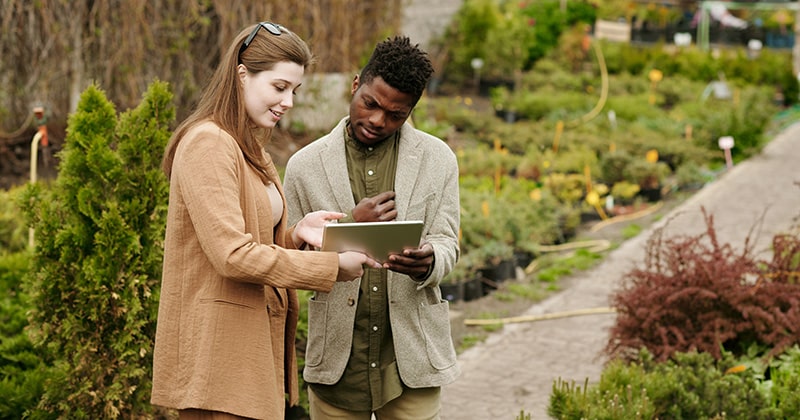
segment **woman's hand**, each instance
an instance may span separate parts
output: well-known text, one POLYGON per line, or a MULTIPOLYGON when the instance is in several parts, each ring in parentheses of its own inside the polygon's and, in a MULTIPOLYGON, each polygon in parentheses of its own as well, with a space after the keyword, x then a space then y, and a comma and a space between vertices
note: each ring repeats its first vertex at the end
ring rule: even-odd
POLYGON ((322 243, 323 231, 325 225, 338 220, 345 216, 345 213, 326 211, 317 211, 306 214, 296 225, 292 234, 292 239, 297 248, 304 242, 315 247, 321 247, 322 243))
POLYGON ((339 269, 337 279, 337 281, 352 281, 362 276, 364 272, 363 265, 366 265, 372 268, 381 268, 380 263, 362 253, 353 251, 338 253, 339 259, 339 269))

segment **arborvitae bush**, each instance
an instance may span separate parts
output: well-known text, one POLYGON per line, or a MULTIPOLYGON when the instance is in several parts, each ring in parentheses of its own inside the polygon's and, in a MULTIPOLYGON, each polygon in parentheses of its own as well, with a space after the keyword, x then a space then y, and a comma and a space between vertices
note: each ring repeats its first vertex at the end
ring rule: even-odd
POLYGON ((605 351, 612 357, 633 360, 641 347, 647 348, 658 361, 665 361, 675 353, 692 351, 707 352, 719 360, 723 349, 741 355, 751 344, 771 349, 766 356, 776 355, 800 341, 800 287, 797 283, 800 254, 800 237, 781 233, 773 238, 771 260, 758 260, 754 254, 749 234, 742 250, 738 251, 729 244, 719 243, 713 224, 713 217, 703 210, 707 227, 705 232, 695 236, 683 235, 666 238, 664 232, 669 224, 654 233, 648 241, 644 267, 632 269, 626 276, 627 284, 612 297, 618 316, 605 351))
POLYGON ((156 319, 168 190, 168 181, 159 168, 165 145, 170 135, 169 126, 176 116, 167 83, 155 82, 149 88, 138 107, 117 117, 114 107, 98 87, 92 85, 82 95, 76 112, 70 116, 67 136, 57 179, 53 188, 45 189, 36 184, 27 190, 25 209, 35 230, 36 246, 28 285, 33 304, 32 325, 36 343, 45 347, 56 361, 42 398, 32 414, 37 417, 80 418, 136 418, 152 412, 149 402, 153 339, 156 319))

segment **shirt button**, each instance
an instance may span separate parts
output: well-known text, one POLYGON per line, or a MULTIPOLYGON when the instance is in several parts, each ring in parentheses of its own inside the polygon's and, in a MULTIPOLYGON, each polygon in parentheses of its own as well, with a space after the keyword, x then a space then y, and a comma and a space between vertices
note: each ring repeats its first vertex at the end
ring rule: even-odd
POLYGON ((373 326, 373 331, 377 331, 378 330, 378 326, 373 326))
POLYGON ((378 287, 377 286, 373 286, 373 291, 377 292, 378 291, 378 287))
POLYGON ((372 147, 368 147, 368 151, 373 151, 374 148, 372 147))
POLYGON ((373 170, 369 170, 368 169, 367 174, 371 176, 372 174, 373 176, 374 172, 373 170))
POLYGON ((355 300, 353 298, 349 298, 348 301, 348 306, 354 306, 355 304, 355 300))
POLYGON ((376 363, 374 363, 374 362, 369 365, 373 368, 375 368, 377 366, 376 363))

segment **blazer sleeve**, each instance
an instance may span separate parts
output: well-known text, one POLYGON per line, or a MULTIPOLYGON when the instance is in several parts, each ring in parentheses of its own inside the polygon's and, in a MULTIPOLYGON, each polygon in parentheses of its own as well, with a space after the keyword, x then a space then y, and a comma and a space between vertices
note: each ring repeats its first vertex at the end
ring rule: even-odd
POLYGON ((436 185, 441 197, 432 212, 432 220, 429 224, 430 228, 424 238, 434 247, 434 264, 431 272, 427 279, 418 285, 419 288, 436 286, 452 269, 459 257, 460 251, 458 240, 458 232, 460 224, 460 201, 457 159, 448 146, 446 150, 437 150, 430 155, 435 157, 431 172, 427 174, 429 180, 440 180, 436 185))

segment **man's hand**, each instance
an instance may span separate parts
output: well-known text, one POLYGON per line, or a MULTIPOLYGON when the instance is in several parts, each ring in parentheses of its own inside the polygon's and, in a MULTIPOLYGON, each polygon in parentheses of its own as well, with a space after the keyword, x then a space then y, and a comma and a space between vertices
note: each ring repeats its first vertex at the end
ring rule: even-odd
POLYGON ((394 220, 397 216, 397 211, 395 207, 395 191, 385 191, 373 197, 362 199, 351 212, 355 222, 381 222, 394 220))
POLYGON ((434 262, 434 251, 431 243, 423 242, 417 249, 406 249, 400 254, 391 254, 388 259, 383 265, 383 268, 411 276, 412 278, 421 279, 429 272, 434 262))

